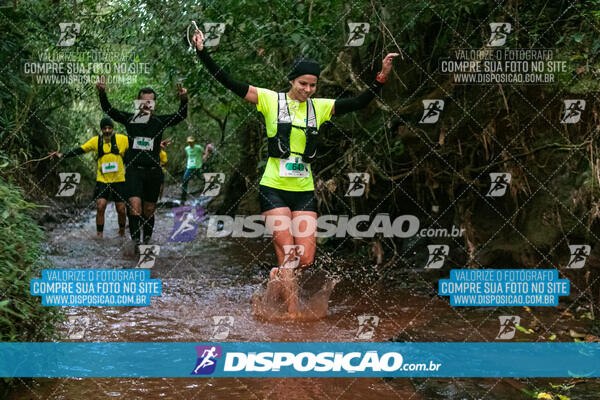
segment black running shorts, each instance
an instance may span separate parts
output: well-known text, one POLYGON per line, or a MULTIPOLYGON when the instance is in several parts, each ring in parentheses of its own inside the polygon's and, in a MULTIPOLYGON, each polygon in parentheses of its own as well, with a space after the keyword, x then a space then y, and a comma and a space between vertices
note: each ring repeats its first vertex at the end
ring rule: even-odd
POLYGON ((298 192, 281 190, 261 185, 259 185, 259 199, 262 213, 269 210, 282 207, 288 207, 292 211, 308 211, 317 212, 317 203, 314 191, 306 191, 298 192))
POLYGON ((131 166, 126 168, 126 178, 127 194, 129 198, 134 197, 141 198, 144 202, 156 203, 158 199, 163 176, 162 171, 160 167, 151 167, 153 168, 143 167, 131 166))
POLYGON ((126 202, 128 198, 126 188, 125 182, 116 182, 112 183, 96 182, 96 186, 94 192, 94 198, 97 199, 102 198, 108 201, 122 202, 126 202))

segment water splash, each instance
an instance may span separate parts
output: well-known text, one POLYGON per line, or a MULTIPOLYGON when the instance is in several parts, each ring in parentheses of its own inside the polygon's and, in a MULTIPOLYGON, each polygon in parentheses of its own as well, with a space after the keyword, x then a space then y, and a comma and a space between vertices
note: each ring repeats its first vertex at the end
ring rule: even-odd
POLYGON ((286 276, 282 274, 277 275, 276 270, 271 272, 271 278, 264 292, 255 294, 252 299, 252 312, 258 318, 271 321, 276 320, 286 320, 290 319, 307 321, 321 319, 327 315, 330 296, 333 290, 340 279, 324 276, 319 278, 320 287, 316 291, 311 289, 311 279, 286 276), (297 308, 293 307, 295 311, 289 310, 288 303, 295 300, 297 298, 297 308))

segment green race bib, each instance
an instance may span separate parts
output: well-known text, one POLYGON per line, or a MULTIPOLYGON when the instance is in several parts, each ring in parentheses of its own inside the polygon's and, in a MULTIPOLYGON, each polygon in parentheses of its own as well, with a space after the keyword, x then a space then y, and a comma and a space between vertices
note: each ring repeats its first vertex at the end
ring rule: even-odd
POLYGON ((308 167, 308 164, 302 161, 301 157, 297 156, 291 156, 286 159, 280 159, 279 172, 280 177, 296 177, 300 178, 304 177, 308 177, 310 174, 308 167))

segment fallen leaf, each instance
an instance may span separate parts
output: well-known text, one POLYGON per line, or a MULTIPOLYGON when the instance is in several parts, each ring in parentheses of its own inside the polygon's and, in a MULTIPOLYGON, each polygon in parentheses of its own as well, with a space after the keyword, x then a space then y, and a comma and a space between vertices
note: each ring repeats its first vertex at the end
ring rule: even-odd
POLYGON ((586 334, 584 341, 589 343, 592 342, 598 342, 599 337, 589 334, 587 336, 586 334))
POLYGON ((579 333, 571 329, 569 331, 569 335, 573 338, 582 338, 586 337, 586 334, 579 333))
POLYGON ((573 315, 570 313, 566 311, 563 312, 559 315, 573 318, 573 315))

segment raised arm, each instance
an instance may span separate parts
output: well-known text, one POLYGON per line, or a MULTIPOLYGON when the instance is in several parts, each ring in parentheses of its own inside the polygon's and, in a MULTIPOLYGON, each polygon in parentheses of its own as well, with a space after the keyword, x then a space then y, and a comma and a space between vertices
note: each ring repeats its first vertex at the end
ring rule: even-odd
POLYGON ((381 72, 377 73, 377 78, 363 91, 357 97, 337 99, 332 109, 331 114, 340 115, 359 110, 367 106, 375 96, 379 94, 383 85, 386 81, 391 69, 393 59, 399 55, 398 53, 390 53, 383 59, 381 72))
POLYGON ((196 45, 196 51, 198 56, 208 70, 215 78, 217 80, 227 88, 240 97, 255 104, 258 104, 258 93, 256 87, 233 79, 228 73, 216 65, 203 45, 204 40, 204 36, 202 32, 197 29, 193 37, 193 41, 196 45))
POLYGON ((114 120, 120 123, 124 124, 129 121, 133 114, 124 112, 113 108, 109 102, 106 93, 106 85, 104 79, 101 78, 96 84, 96 87, 98 91, 99 95, 100 102, 102 110, 114 120))
POLYGON ((174 114, 160 116, 160 118, 166 126, 172 126, 176 125, 181 122, 187 117, 188 109, 187 89, 182 88, 178 90, 178 95, 180 98, 180 106, 177 112, 174 114))

